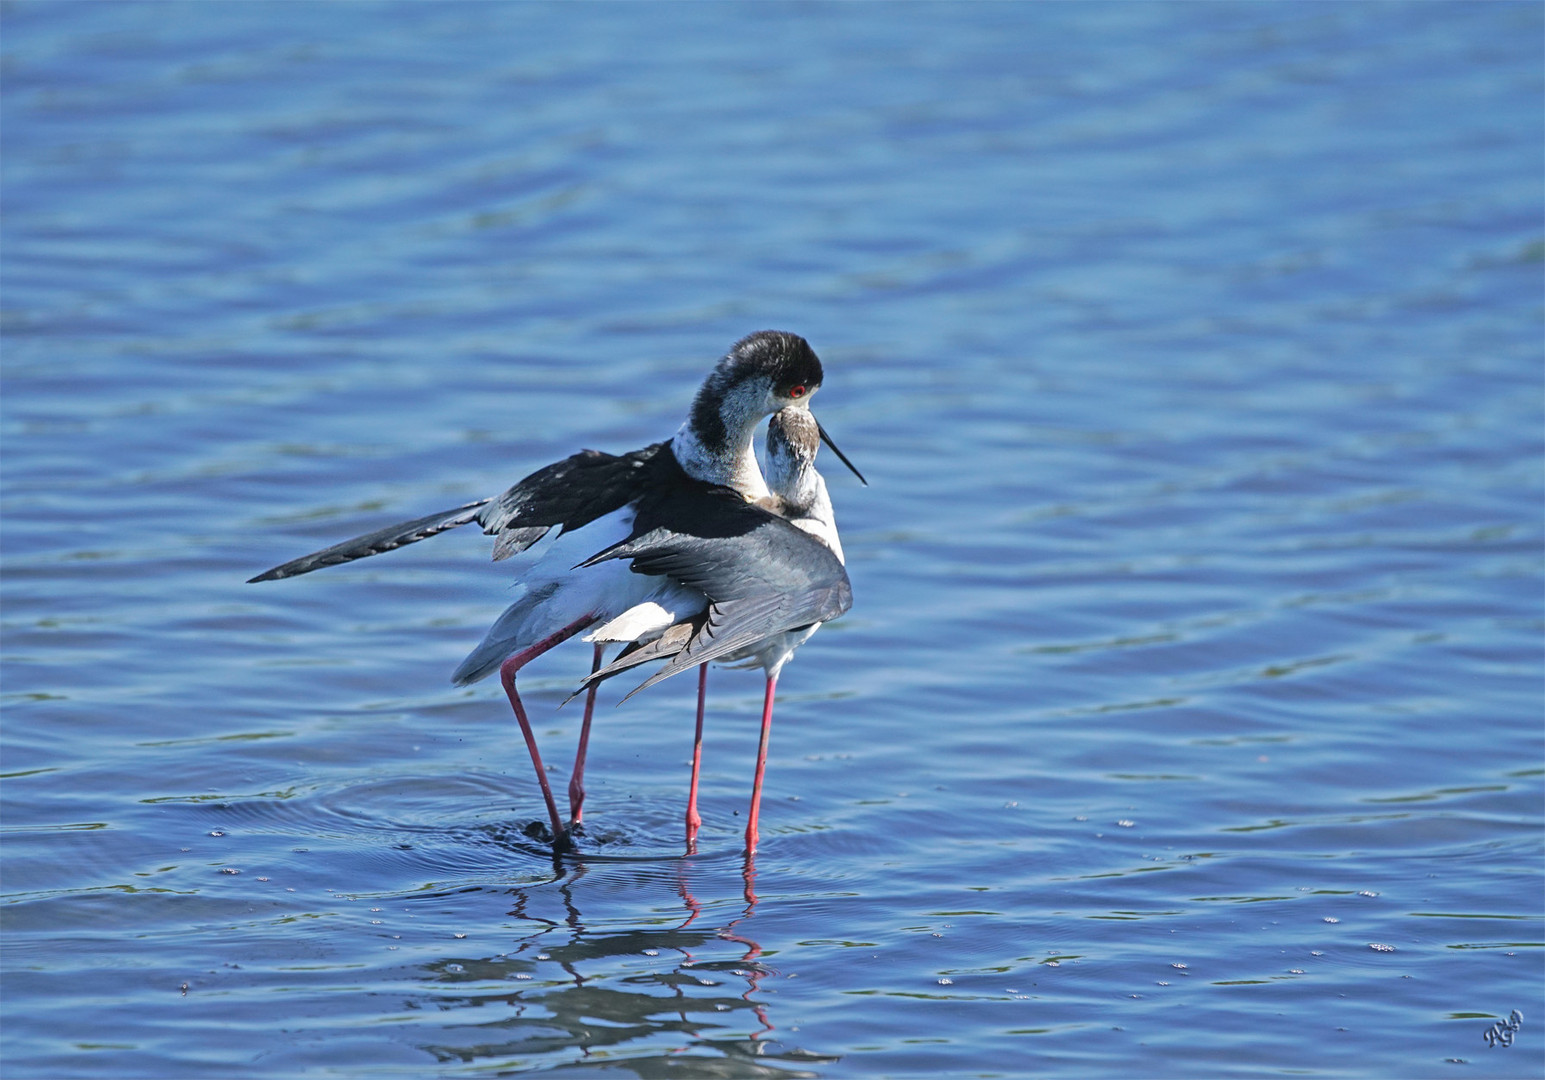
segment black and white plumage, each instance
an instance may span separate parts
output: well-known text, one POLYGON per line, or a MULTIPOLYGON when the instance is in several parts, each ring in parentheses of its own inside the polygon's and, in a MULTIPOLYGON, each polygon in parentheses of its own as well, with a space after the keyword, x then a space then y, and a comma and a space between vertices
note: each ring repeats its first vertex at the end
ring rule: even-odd
POLYGON ((572 532, 636 500, 649 484, 643 472, 666 444, 662 442, 620 456, 587 449, 538 470, 501 494, 359 536, 283 564, 249 579, 249 583, 289 578, 399 548, 474 521, 481 525, 485 534, 497 536, 493 558, 498 561, 531 547, 555 527, 572 532))
MULTIPOLYGON (((825 481, 813 467, 820 429, 807 409, 786 409, 774 415, 768 428, 769 495, 754 506, 735 499, 722 488, 698 494, 679 486, 641 504, 632 537, 590 558, 583 566, 614 559, 630 559, 634 573, 664 575, 701 592, 707 602, 653 641, 643 642, 585 680, 585 687, 650 661, 670 657, 670 662, 631 693, 635 693, 696 664, 719 660, 757 660, 774 679, 793 651, 779 635, 798 635, 801 644, 818 625, 846 613, 853 599, 825 481), (753 646, 778 645, 764 657, 753 646)), ((591 637, 611 641, 604 627, 591 637)))
MULTIPOLYGON (((757 527, 780 519, 753 503, 770 497, 751 444, 760 419, 784 407, 805 411, 824 377, 820 361, 804 339, 786 332, 762 331, 741 340, 721 359, 697 392, 686 420, 673 438, 621 456, 586 450, 536 471, 499 496, 376 531, 278 566, 250 580, 255 582, 286 578, 394 549, 474 521, 495 538, 495 560, 522 551, 557 529, 552 545, 521 577, 522 590, 452 677, 465 684, 499 671, 537 770, 557 844, 566 838, 514 680, 519 667, 570 637, 647 603, 658 606, 666 627, 678 621, 677 613, 704 607, 712 598, 692 582, 699 578, 719 590, 733 558, 719 541, 752 535, 752 544, 740 550, 747 595, 733 597, 761 631, 772 632, 781 621, 805 618, 809 597, 785 599, 770 595, 786 581, 778 576, 758 583, 753 561, 767 545, 757 527), (693 571, 680 539, 698 531, 710 546, 699 553, 723 565, 714 574, 693 571), (659 544, 641 543, 652 532, 659 544)), ((771 543, 785 563, 797 563, 797 531, 771 543)), ((576 821, 584 790, 571 783, 571 803, 576 821)), ((814 542, 806 554, 819 563, 828 553, 814 542)), ((829 598, 816 606, 829 611, 848 603, 829 598)))
MULTIPOLYGON (((808 409, 785 408, 769 419, 767 441, 769 495, 755 505, 730 505, 720 488, 682 508, 644 502, 635 524, 635 536, 588 560, 630 559, 635 573, 667 575, 702 592, 705 601, 677 623, 639 635, 613 663, 590 674, 576 695, 621 672, 664 658, 668 663, 627 696, 697 664, 704 675, 708 661, 763 667, 766 677, 761 733, 746 833, 746 852, 755 852, 776 682, 784 665, 821 624, 847 612, 853 598, 829 494, 814 464, 823 433, 808 409)), ((696 808, 703 721, 702 699, 703 679, 700 674, 698 715, 687 814, 687 849, 693 852, 700 820, 696 808)), ((640 623, 635 609, 593 632, 587 640, 626 641, 640 623)), ((678 487, 670 498, 681 498, 686 490, 678 487)))

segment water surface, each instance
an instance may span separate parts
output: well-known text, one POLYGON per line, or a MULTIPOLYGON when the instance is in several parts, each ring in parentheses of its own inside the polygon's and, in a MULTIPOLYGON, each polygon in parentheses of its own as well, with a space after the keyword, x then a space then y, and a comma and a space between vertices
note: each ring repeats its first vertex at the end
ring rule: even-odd
MULTIPOLYGON (((20 4, 4 7, 0 284, 3 307, 3 1031, 6 1076, 470 1076, 532 1071, 688 1076, 1523 1076, 1545 1067, 1542 953, 1542 269, 1542 14, 1538 4, 795 6, 20 4), (447 675, 505 603, 512 572, 463 533, 294 581, 245 586, 253 572, 347 536, 482 496, 583 445, 620 453, 674 432, 701 375, 734 339, 767 326, 804 333, 827 363, 817 413, 873 483, 864 489, 826 458, 857 602, 784 672, 756 864, 739 852, 762 689, 754 672, 711 674, 700 856, 680 857, 693 681, 678 678, 597 717, 582 854, 556 862, 523 831, 542 815, 534 779, 499 687, 450 688, 447 675), (1525 1019, 1512 1047, 1487 1047, 1482 1033, 1517 1008, 1525 1019)), ((534 663, 522 681, 560 791, 580 712, 557 708, 589 663, 579 644, 534 663)))

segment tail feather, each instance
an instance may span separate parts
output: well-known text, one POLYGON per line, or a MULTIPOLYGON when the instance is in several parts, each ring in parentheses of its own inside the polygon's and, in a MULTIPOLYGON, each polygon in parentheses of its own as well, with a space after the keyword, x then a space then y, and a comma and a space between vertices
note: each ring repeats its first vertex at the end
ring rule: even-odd
POLYGON ((452 683, 461 686, 477 682, 497 670, 504 660, 539 635, 533 634, 531 625, 533 618, 556 591, 557 583, 548 583, 527 591, 512 603, 489 628, 480 644, 464 659, 452 675, 452 683))
POLYGON ((347 540, 275 567, 248 580, 252 583, 288 578, 402 547, 477 520, 481 508, 492 500, 484 499, 460 507, 391 526, 347 540))

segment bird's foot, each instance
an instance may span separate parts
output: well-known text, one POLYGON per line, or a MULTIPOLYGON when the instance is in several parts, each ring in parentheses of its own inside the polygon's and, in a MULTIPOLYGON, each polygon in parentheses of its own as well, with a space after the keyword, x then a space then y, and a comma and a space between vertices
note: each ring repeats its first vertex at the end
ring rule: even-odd
POLYGON ((523 830, 524 835, 531 839, 544 844, 550 844, 556 854, 570 851, 573 847, 570 830, 563 829, 555 838, 548 823, 538 820, 529 823, 523 830))

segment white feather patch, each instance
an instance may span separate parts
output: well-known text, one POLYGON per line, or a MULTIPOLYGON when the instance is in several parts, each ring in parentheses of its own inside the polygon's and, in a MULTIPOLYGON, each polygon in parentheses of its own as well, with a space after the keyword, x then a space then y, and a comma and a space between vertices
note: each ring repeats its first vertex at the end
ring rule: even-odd
POLYGON ((584 636, 582 640, 589 643, 645 642, 655 639, 676 621, 676 613, 651 600, 636 605, 592 632, 584 636))

